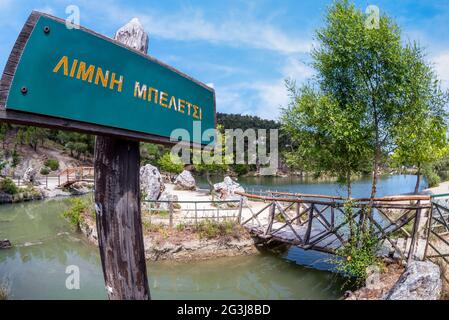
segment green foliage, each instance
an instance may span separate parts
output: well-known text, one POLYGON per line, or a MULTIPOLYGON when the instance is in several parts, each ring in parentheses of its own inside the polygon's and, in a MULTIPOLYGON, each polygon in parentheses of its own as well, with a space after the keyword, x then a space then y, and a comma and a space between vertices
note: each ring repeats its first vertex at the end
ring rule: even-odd
POLYGON ((4 179, 0 181, 0 191, 12 195, 17 194, 19 191, 18 187, 15 184, 10 178, 4 178, 4 179))
POLYGON ((59 169, 59 161, 55 159, 48 159, 45 163, 44 165, 49 168, 53 171, 55 171, 59 169))
POLYGON ((176 225, 176 230, 179 232, 181 232, 187 229, 187 225, 183 223, 180 223, 176 225))
POLYGON ((140 149, 141 159, 142 165, 148 164, 157 165, 159 160, 163 155, 169 151, 169 149, 161 145, 159 145, 148 143, 140 143, 140 149))
MULTIPOLYGON (((336 256, 333 260, 337 270, 341 272, 345 275, 355 279, 358 284, 362 284, 366 280, 367 274, 367 268, 374 265, 379 265, 380 261, 376 254, 379 247, 379 241, 375 234, 374 226, 366 218, 362 224, 355 220, 351 201, 347 201, 344 206, 345 220, 349 227, 349 242, 346 244, 336 252, 336 256)), ((361 214, 370 214, 370 210, 363 208, 364 212, 361 214)))
POLYGON ((40 171, 40 174, 43 175, 48 175, 50 173, 50 169, 47 167, 42 167, 40 171))
POLYGON ((162 224, 158 224, 150 222, 152 221, 144 220, 143 223, 144 232, 149 233, 154 232, 158 232, 164 229, 166 227, 162 224))
POLYGON ((233 171, 239 176, 244 175, 248 173, 250 169, 250 166, 245 164, 236 164, 232 166, 233 171))
POLYGON ((70 223, 76 227, 79 227, 79 224, 82 220, 82 214, 87 213, 91 213, 92 210, 93 212, 92 206, 89 200, 88 199, 78 198, 72 198, 68 201, 70 201, 70 207, 63 213, 63 217, 67 219, 70 223))
POLYGON ((163 171, 173 173, 181 173, 183 170, 184 166, 180 159, 176 156, 172 156, 170 152, 166 152, 158 161, 158 163, 160 167, 161 171, 163 171))
POLYGON ((26 128, 26 130, 24 133, 24 138, 27 144, 28 143, 36 152, 38 145, 40 141, 42 146, 43 145, 45 140, 48 136, 48 130, 42 128, 29 126, 24 128, 26 128))
POLYGON ((12 164, 11 164, 14 169, 20 162, 20 157, 15 147, 12 154, 12 164))
POLYGON ((64 146, 69 151, 72 156, 79 158, 86 155, 93 154, 94 146, 94 137, 90 135, 71 132, 59 131, 56 135, 55 140, 64 146))
MULTIPOLYGON (((436 150, 444 150, 445 114, 443 106, 447 104, 447 95, 442 92, 431 67, 426 63, 422 50, 416 45, 402 42, 399 26, 385 14, 381 14, 379 28, 375 29, 366 28, 365 24, 366 18, 365 14, 347 1, 341 0, 333 3, 329 8, 325 17, 325 26, 316 32, 317 45, 312 52, 313 66, 316 71, 315 81, 297 89, 293 81, 286 82, 293 98, 291 104, 284 110, 282 118, 283 128, 292 138, 298 146, 298 152, 308 166, 317 173, 325 172, 336 175, 342 180, 347 180, 349 195, 351 174, 365 171, 370 162, 376 177, 380 167, 386 163, 385 158, 398 148, 397 157, 408 163, 430 161, 429 156, 440 155, 436 150)), ((375 196, 377 179, 373 179, 373 187, 371 196, 375 196)))
POLYGON ((429 188, 430 187, 434 187, 438 186, 441 181, 441 179, 437 172, 436 172, 432 166, 428 165, 426 166, 425 166, 423 170, 423 174, 426 178, 426 180, 429 188))
POLYGON ((240 225, 238 223, 231 221, 218 222, 214 220, 206 220, 202 221, 196 225, 195 230, 199 235, 201 239, 202 238, 210 239, 228 236, 230 236, 238 238, 239 234, 239 229, 240 225))

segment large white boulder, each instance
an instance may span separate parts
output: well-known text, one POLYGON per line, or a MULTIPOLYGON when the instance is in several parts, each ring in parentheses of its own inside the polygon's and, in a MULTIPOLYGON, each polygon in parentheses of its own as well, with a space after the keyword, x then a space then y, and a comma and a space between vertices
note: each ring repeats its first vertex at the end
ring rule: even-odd
POLYGON ((439 300, 440 298, 442 288, 442 284, 440 268, 435 264, 429 261, 412 261, 407 267, 406 271, 401 276, 398 281, 389 293, 386 300, 439 300))
POLYGON ((157 200, 163 191, 164 191, 165 187, 162 176, 157 168, 150 164, 148 164, 140 168, 140 188, 143 194, 144 198, 143 200, 157 200))
POLYGON ((232 180, 232 178, 228 176, 224 177, 224 181, 216 184, 214 184, 214 191, 218 193, 221 200, 239 200, 243 197, 241 196, 234 193, 236 192, 240 192, 244 193, 245 191, 243 187, 238 183, 232 180))
POLYGON ((195 190, 196 188, 196 182, 193 176, 190 171, 186 170, 185 170, 177 176, 174 182, 176 186, 177 189, 186 190, 195 190))

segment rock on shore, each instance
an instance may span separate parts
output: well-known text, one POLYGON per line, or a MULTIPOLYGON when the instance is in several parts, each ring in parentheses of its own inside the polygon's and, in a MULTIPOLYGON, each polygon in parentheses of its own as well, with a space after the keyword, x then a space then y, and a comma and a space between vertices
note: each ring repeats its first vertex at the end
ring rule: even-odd
POLYGON ((177 176, 174 183, 175 183, 176 188, 182 190, 196 190, 196 182, 193 176, 190 171, 186 170, 185 170, 177 176))
POLYGON ((158 169, 154 165, 148 164, 140 168, 140 186, 141 190, 144 194, 144 200, 157 200, 163 191, 164 191, 165 187, 162 177, 158 169))
POLYGON ((442 283, 440 269, 437 265, 429 261, 412 261, 407 267, 406 271, 401 276, 399 280, 387 296, 387 300, 439 300, 440 298, 442 287, 442 283))

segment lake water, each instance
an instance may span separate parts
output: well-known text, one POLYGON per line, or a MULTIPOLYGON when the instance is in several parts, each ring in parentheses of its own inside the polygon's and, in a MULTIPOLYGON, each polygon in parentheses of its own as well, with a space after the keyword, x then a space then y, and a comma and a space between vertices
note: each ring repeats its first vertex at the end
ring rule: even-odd
MULTIPOLYGON (((68 199, 54 199, 49 200, 0 206, 0 238, 9 238, 14 245, 12 249, 0 250, 0 281, 9 285, 12 299, 106 299, 100 260, 97 247, 87 243, 83 236, 75 232, 72 226, 63 219, 62 213, 68 206, 68 199), (65 286, 66 276, 66 267, 70 265, 78 266, 80 271, 80 290, 68 290, 65 286)), ((342 294, 343 279, 330 271, 331 267, 328 262, 329 257, 320 253, 305 251, 296 248, 291 250, 282 257, 267 253, 253 256, 213 259, 209 261, 182 263, 168 261, 147 263, 151 294, 154 299, 338 299, 342 294)), ((246 178, 240 180, 245 186, 299 192, 333 194, 339 190, 338 185, 329 182, 313 183, 281 178, 246 178)), ((414 189, 414 176, 392 176, 380 180, 379 195, 406 193, 414 189)), ((363 180, 354 184, 354 194, 362 196, 366 193, 367 182, 363 180)))
MULTIPOLYGON (((303 178, 295 176, 286 178, 282 177, 239 177, 238 181, 245 189, 248 192, 263 190, 282 191, 295 193, 314 194, 341 196, 346 196, 346 187, 333 181, 328 181, 322 180, 318 181, 310 178, 303 178)), ((414 192, 416 181, 416 175, 385 175, 378 178, 377 192, 377 196, 400 195, 414 192)), ((353 197, 360 198, 370 197, 371 191, 371 177, 365 176, 354 181, 352 188, 353 197)), ((201 188, 208 188, 207 181, 201 177, 197 177, 198 181, 201 188)), ((424 177, 420 184, 420 190, 424 189, 427 183, 424 177)), ((212 182, 219 182, 223 179, 219 177, 213 177, 212 182)))

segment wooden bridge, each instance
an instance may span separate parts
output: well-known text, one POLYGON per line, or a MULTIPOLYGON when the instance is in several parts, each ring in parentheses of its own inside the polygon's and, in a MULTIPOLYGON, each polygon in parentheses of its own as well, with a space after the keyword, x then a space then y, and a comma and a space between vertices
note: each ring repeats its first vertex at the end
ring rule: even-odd
POLYGON ((238 193, 252 201, 262 201, 266 203, 259 211, 251 212, 251 216, 241 223, 253 236, 258 238, 263 242, 270 242, 274 241, 296 246, 306 250, 315 250, 333 254, 346 245, 354 237, 356 232, 370 227, 371 233, 380 243, 379 255, 394 257, 405 260, 417 259, 421 260, 425 258, 429 249, 428 242, 431 229, 433 206, 430 196, 403 196, 368 199, 348 199, 340 197, 274 192, 270 192, 267 196, 238 193))
POLYGON ((58 175, 58 186, 64 188, 68 187, 77 182, 82 182, 80 181, 89 182, 94 182, 94 167, 72 167, 64 170, 58 175))

